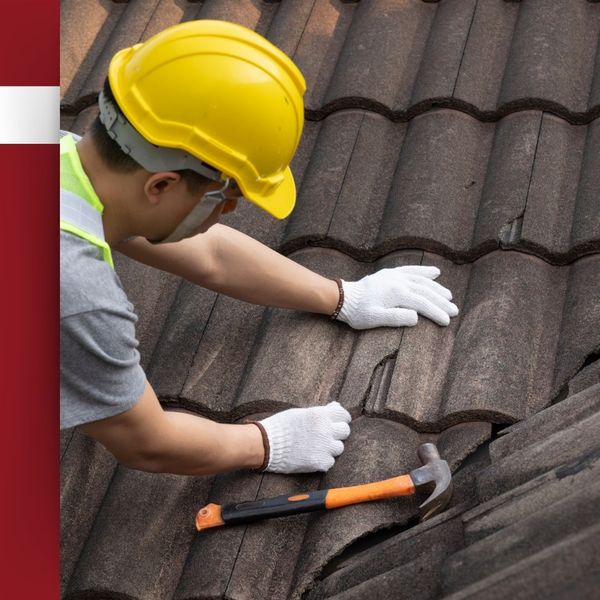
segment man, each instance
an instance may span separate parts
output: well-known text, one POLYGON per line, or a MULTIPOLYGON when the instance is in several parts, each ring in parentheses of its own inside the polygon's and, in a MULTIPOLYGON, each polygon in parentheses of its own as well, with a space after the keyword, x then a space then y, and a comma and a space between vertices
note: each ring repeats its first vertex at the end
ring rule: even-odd
POLYGON ((242 196, 277 218, 286 218, 295 204, 295 186, 289 166, 302 133, 304 78, 289 58, 258 34, 241 26, 217 21, 195 21, 171 27, 142 44, 118 52, 111 62, 107 80, 99 98, 100 116, 79 142, 67 134, 61 141, 61 427, 77 426, 108 448, 125 465, 146 471, 199 475, 250 467, 283 473, 327 471, 344 449, 343 441, 350 434, 350 414, 335 401, 326 406, 283 411, 254 424, 220 424, 191 414, 163 411, 140 366, 134 327, 137 319, 112 268, 112 249, 213 290, 248 302, 330 315, 357 329, 415 325, 419 313, 444 326, 458 313, 448 290, 432 280, 440 274, 436 268, 416 266, 382 270, 357 282, 325 279, 239 232, 218 224, 220 215, 233 210, 242 196))

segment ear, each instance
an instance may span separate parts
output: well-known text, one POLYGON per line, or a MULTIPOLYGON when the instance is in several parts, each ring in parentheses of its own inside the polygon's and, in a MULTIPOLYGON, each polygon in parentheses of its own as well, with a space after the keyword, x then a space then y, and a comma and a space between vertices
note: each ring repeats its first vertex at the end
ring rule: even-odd
POLYGON ((164 197, 166 192, 171 191, 174 186, 181 181, 181 175, 176 172, 160 172, 151 174, 146 180, 144 187, 144 191, 146 196, 152 204, 158 204, 164 197))

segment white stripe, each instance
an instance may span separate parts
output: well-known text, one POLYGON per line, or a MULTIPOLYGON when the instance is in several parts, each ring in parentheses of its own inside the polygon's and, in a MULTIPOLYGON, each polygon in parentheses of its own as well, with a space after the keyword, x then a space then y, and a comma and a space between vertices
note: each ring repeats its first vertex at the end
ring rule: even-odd
POLYGON ((60 220, 68 223, 91 234, 96 237, 104 240, 103 222, 101 214, 93 207, 82 198, 75 194, 61 188, 60 193, 60 220))
POLYGON ((59 115, 60 105, 60 92, 58 86, 22 86, 6 87, 0 86, 0 144, 51 144, 58 143, 59 137, 60 119, 59 115))

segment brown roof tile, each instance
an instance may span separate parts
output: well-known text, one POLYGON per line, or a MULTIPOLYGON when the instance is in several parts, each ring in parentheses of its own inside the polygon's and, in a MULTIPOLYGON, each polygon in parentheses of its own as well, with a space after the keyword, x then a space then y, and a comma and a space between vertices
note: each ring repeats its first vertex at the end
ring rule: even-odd
POLYGON ((102 591, 147 600, 161 600, 175 589, 191 545, 197 533, 191 516, 207 498, 210 490, 212 477, 189 478, 173 475, 147 473, 119 466, 114 475, 69 583, 67 597, 75 597, 94 591, 102 591))

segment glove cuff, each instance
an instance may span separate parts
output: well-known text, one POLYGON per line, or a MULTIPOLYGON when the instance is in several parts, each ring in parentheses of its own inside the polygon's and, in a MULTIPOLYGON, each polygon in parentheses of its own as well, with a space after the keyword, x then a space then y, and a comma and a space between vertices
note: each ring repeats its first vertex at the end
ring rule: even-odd
POLYGON ((260 472, 264 472, 267 468, 269 464, 270 458, 270 448, 269 439, 266 431, 264 427, 260 422, 256 421, 250 421, 247 423, 251 424, 256 425, 261 433, 264 451, 264 459, 262 465, 255 470, 260 472))
POLYGON ((342 279, 336 278, 334 280, 338 286, 339 292, 339 300, 335 310, 330 316, 331 320, 336 320, 343 306, 344 302, 344 291, 342 279))
POLYGON ((340 309, 337 319, 349 324, 358 313, 362 295, 361 290, 360 281, 358 282, 343 282, 344 286, 344 301, 340 309))
POLYGON ((292 450, 292 446, 294 438, 294 432, 284 423, 278 422, 276 426, 270 427, 271 423, 267 423, 265 430, 269 439, 270 449, 270 456, 269 461, 265 469, 271 472, 282 472, 280 473, 290 472, 291 462, 295 458, 292 450))

